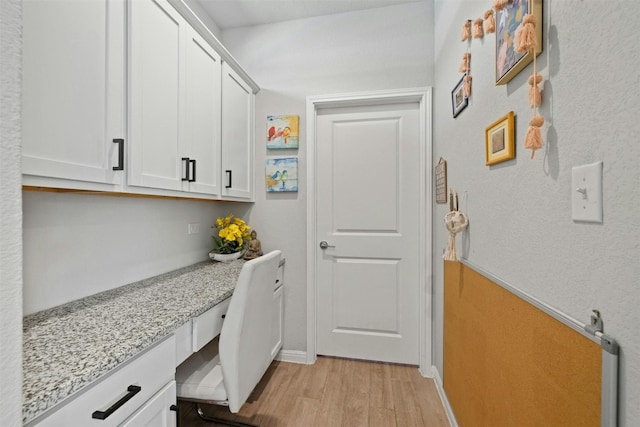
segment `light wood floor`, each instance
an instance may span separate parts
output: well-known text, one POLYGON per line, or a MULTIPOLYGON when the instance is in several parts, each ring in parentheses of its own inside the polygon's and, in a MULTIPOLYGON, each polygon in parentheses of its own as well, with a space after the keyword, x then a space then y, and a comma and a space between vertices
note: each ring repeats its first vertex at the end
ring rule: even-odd
MULTIPOLYGON (((430 427, 449 426, 445 412, 432 379, 421 377, 417 367, 325 357, 319 357, 314 366, 274 361, 261 381, 238 414, 231 414, 226 407, 203 405, 204 412, 213 416, 256 424, 262 427, 360 427, 430 427)), ((195 404, 188 402, 179 402, 179 427, 218 427, 218 424, 201 421, 195 411, 195 404)))

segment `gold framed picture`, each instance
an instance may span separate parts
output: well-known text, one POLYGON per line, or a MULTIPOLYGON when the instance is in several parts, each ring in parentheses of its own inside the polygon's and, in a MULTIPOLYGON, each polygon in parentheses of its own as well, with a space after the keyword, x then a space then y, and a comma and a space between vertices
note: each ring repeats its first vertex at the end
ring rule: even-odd
POLYGON ((515 116, 513 110, 487 127, 485 131, 486 157, 486 165, 492 165, 515 158, 515 116))
POLYGON ((512 0, 500 11, 496 12, 496 38, 495 49, 496 85, 503 85, 507 83, 531 62, 534 54, 531 50, 521 53, 516 52, 514 47, 515 35, 517 30, 526 14, 531 14, 535 16, 537 21, 536 30, 536 36, 537 40, 535 51, 536 56, 542 52, 542 38, 543 34, 542 29, 542 0, 512 0))

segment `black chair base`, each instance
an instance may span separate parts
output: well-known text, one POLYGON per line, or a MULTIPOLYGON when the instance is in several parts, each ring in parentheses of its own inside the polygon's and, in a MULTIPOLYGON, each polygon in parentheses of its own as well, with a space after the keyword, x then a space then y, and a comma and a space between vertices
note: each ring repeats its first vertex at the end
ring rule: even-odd
POLYGON ((212 417, 205 414, 202 409, 200 402, 196 404, 197 409, 197 413, 200 418, 205 421, 236 427, 261 427, 257 425, 236 421, 227 420, 216 417, 212 417))

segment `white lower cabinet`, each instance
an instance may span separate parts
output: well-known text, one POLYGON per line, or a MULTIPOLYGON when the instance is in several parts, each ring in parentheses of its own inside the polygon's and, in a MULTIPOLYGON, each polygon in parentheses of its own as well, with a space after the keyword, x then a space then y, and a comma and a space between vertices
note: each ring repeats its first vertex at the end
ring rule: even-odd
POLYGON ((172 381, 148 401, 134 414, 123 423, 120 427, 175 427, 177 423, 176 421, 177 417, 176 396, 176 381, 172 381))
POLYGON ((283 316, 284 312, 283 308, 284 300, 284 286, 280 286, 274 291, 273 298, 273 302, 274 306, 272 324, 272 359, 275 358, 282 347, 283 341, 283 316))
POLYGON ((174 377, 176 364, 175 359, 176 341, 173 334, 163 341, 112 371, 61 403, 50 412, 28 424, 28 426, 49 427, 75 426, 92 427, 118 427, 129 418, 127 426, 142 425, 173 426, 176 420, 175 413, 169 408, 176 403, 174 377), (140 420, 165 419, 168 424, 141 424, 129 423, 138 415, 140 420), (170 404, 161 412, 156 406, 165 401, 170 404))
POLYGON ((273 296, 272 329, 272 359, 274 359, 278 354, 283 345, 284 327, 284 272, 285 262, 283 258, 279 266, 273 296))

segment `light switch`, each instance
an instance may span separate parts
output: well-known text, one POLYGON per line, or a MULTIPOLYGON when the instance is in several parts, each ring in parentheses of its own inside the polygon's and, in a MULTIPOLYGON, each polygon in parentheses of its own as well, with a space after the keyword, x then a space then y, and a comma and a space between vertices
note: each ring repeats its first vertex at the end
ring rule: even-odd
POLYGON ((602 223, 603 219, 602 173, 603 169, 603 162, 599 162, 571 168, 572 169, 572 219, 576 221, 602 223))

